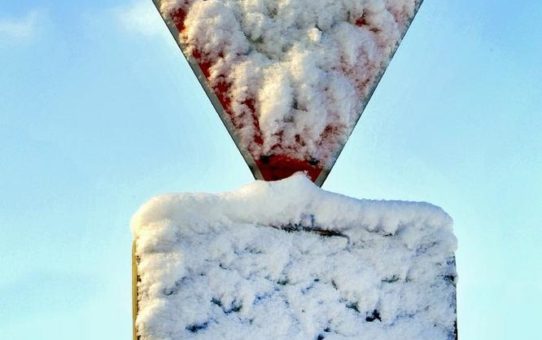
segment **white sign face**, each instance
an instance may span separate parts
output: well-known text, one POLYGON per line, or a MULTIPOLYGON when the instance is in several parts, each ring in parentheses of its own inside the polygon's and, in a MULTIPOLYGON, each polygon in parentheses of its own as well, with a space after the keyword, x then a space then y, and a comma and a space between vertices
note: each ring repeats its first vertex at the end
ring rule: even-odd
POLYGON ((306 171, 313 180, 321 184, 336 160, 420 5, 421 0, 155 0, 157 6, 238 146, 257 177, 270 180, 286 177, 297 171, 306 171))

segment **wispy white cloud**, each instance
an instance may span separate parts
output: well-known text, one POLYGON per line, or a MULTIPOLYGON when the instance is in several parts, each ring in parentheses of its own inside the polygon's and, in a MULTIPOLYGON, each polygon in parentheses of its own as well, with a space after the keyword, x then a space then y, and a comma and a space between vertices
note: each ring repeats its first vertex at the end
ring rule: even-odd
POLYGON ((19 40, 27 40, 32 38, 39 29, 39 24, 43 18, 44 14, 41 10, 31 10, 25 15, 18 17, 0 17, 0 39, 19 40))
POLYGON ((152 36, 162 35, 164 32, 164 25, 154 6, 150 0, 136 0, 129 5, 124 7, 116 8, 115 11, 117 17, 122 27, 128 31, 151 37, 152 36))

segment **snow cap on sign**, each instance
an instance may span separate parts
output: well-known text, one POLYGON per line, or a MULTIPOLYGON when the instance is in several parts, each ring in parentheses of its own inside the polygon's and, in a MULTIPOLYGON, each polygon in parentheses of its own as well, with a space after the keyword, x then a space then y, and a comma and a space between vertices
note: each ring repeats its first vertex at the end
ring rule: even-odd
POLYGON ((305 171, 318 185, 323 182, 351 133, 379 80, 412 20, 420 4, 421 0, 154 0, 158 8, 255 176, 260 179, 273 180, 287 177, 298 171, 305 171))

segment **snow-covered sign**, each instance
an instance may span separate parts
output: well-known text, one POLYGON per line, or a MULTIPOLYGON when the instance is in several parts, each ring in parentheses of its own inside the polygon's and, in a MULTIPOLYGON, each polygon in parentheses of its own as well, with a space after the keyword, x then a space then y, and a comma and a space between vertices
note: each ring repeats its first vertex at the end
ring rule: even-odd
POLYGON ((323 183, 347 140, 419 7, 421 0, 153 0, 256 178, 268 180, 285 178, 298 171, 305 171, 319 186, 323 183))
POLYGON ((256 178, 274 182, 257 181, 237 191, 219 194, 172 194, 156 197, 141 208, 132 220, 133 242, 134 338, 145 340, 166 339, 363 339, 450 340, 456 338, 456 277, 454 253, 456 244, 451 218, 441 209, 426 203, 359 200, 323 191, 312 182, 321 185, 335 162, 420 5, 421 0, 153 0, 256 178))
POLYGON ((154 198, 140 209, 132 221, 137 262, 134 306, 139 308, 135 322, 136 332, 141 340, 175 339, 227 339, 289 340, 293 339, 422 340, 453 340, 456 336, 456 277, 454 255, 456 240, 452 232, 452 220, 442 209, 426 203, 359 200, 323 191, 302 175, 298 174, 285 180, 273 182, 257 181, 234 192, 218 194, 170 194, 154 198))

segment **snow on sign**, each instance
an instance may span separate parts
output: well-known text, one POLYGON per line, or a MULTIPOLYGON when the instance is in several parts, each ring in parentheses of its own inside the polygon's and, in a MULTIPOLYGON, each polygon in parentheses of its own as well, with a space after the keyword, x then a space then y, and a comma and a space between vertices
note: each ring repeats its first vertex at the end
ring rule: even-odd
POLYGON ((426 203, 359 200, 323 191, 320 187, 331 169, 420 5, 421 0, 153 0, 256 178, 274 182, 257 181, 233 192, 218 194, 172 194, 156 197, 142 207, 131 221, 134 240, 133 259, 134 339, 148 340, 211 339, 300 339, 451 340, 457 338, 456 319, 456 278, 454 254, 456 247, 451 218, 441 209, 426 203))
POLYGON ((352 131, 377 84, 419 7, 421 0, 153 0, 256 178, 270 180, 285 178, 298 171, 305 171, 318 186, 323 183, 352 131))
POLYGON ((456 335, 455 288, 456 279, 454 253, 456 242, 451 226, 452 219, 439 208, 426 203, 358 200, 323 191, 301 173, 287 179, 274 182, 257 181, 233 192, 218 194, 170 194, 154 198, 140 209, 132 220, 138 276, 138 289, 136 332, 141 340, 178 339, 241 340, 329 340, 346 339, 369 340, 454 340, 456 335))

